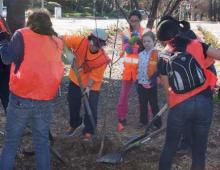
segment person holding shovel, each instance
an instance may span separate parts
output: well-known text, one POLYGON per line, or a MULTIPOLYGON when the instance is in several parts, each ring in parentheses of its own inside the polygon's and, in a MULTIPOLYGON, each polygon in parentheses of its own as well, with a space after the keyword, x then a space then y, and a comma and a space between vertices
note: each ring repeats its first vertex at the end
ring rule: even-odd
POLYGON ((142 17, 139 11, 135 10, 130 13, 129 18, 129 23, 130 27, 122 33, 122 51, 120 55, 122 57, 123 63, 122 81, 119 99, 116 109, 118 120, 117 128, 118 132, 123 130, 127 120, 128 112, 128 96, 132 86, 136 81, 137 80, 138 58, 138 53, 143 50, 143 47, 141 42, 141 38, 145 30, 145 29, 141 27, 140 23, 142 19, 142 17))
POLYGON ((83 122, 85 126, 83 130, 83 141, 92 141, 97 122, 97 109, 98 105, 99 93, 101 86, 105 70, 110 60, 103 50, 103 46, 105 46, 108 38, 108 35, 104 29, 95 28, 88 37, 76 35, 67 35, 63 37, 64 40, 68 47, 72 50, 76 57, 75 59, 77 68, 71 68, 69 77, 70 79, 68 94, 68 99, 70 115, 69 128, 66 133, 66 135, 71 136, 75 135, 77 129, 83 122), (85 108, 86 113, 84 116, 84 120, 80 115, 80 111, 82 100, 80 99, 85 97, 88 99, 89 103, 85 108), (89 115, 89 110, 87 109, 91 109, 91 115, 89 115), (79 81, 80 78, 81 84, 79 81))
MULTIPOLYGON (((195 39, 190 39, 183 34, 182 30, 188 29, 179 22, 175 22, 171 20, 165 20, 160 22, 157 28, 157 36, 159 41, 166 45, 166 47, 160 56, 158 67, 166 92, 168 103, 170 108, 167 121, 167 125, 166 138, 163 150, 161 154, 159 166, 159 170, 171 170, 172 160, 175 154, 180 138, 187 126, 191 128, 189 130, 192 135, 192 159, 191 170, 205 170, 205 164, 208 136, 209 131, 212 120, 213 112, 212 91, 215 86, 217 80, 216 76, 211 70, 207 68, 207 61, 212 62, 206 57, 208 56, 218 60, 220 60, 220 49, 216 49, 195 39), (195 81, 194 86, 188 86, 188 79, 182 79, 183 71, 175 69, 175 75, 178 71, 178 78, 173 85, 172 77, 174 72, 169 69, 171 64, 171 57, 169 58, 165 55, 174 53, 183 55, 185 55, 181 57, 172 58, 174 60, 176 59, 185 63, 187 58, 191 58, 198 67, 188 67, 192 72, 194 68, 201 71, 194 74, 193 78, 199 77, 201 81, 195 81), (178 90, 181 84, 185 85, 180 87, 182 91, 178 90), (164 54, 166 57, 163 57, 164 54)), ((180 66, 184 68, 184 65, 180 66)))
POLYGON ((33 139, 33 143, 36 155, 36 169, 41 170, 50 170, 49 135, 49 124, 52 117, 52 99, 55 97, 64 73, 64 66, 61 57, 63 49, 63 44, 62 39, 58 38, 52 27, 52 23, 48 12, 44 10, 35 10, 28 18, 27 23, 27 27, 17 30, 9 42, 7 38, 7 32, 1 32, 0 35, 1 39, 0 44, 0 52, 3 63, 8 65, 11 64, 10 81, 10 92, 9 103, 7 109, 7 120, 5 129, 6 133, 3 148, 0 159, 0 170, 9 170, 13 169, 17 149, 20 144, 23 132, 27 124, 30 123, 32 129, 33 139))

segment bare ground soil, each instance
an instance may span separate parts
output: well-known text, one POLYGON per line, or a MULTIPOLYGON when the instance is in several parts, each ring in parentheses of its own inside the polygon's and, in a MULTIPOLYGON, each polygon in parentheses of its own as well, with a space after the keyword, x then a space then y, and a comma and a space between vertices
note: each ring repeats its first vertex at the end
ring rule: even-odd
MULTIPOLYGON (((138 128, 139 106, 138 107, 137 94, 134 86, 129 96, 129 110, 128 123, 125 130, 120 133, 116 131, 117 118, 115 108, 118 100, 120 89, 120 69, 119 64, 114 65, 111 79, 109 79, 109 69, 105 72, 105 77, 100 94, 99 105, 99 114, 96 141, 90 145, 83 143, 80 136, 70 137, 65 137, 64 133, 68 125, 68 120, 69 116, 68 109, 68 104, 66 99, 68 84, 67 76, 64 79, 61 88, 61 96, 57 96, 54 102, 54 115, 51 127, 51 131, 54 137, 55 142, 54 146, 65 162, 65 165, 60 162, 57 158, 52 155, 52 170, 154 170, 158 169, 159 156, 164 142, 165 133, 163 133, 146 144, 127 153, 123 163, 114 165, 98 163, 96 161, 100 147, 101 139, 104 132, 106 136, 102 155, 118 150, 129 137, 144 133, 144 128, 138 128), (103 128, 105 116, 106 116, 106 127, 103 128)), ((220 102, 215 102, 214 109, 214 116, 212 126, 210 131, 207 158, 207 170, 220 170, 220 102)), ((35 168, 34 157, 21 154, 17 155, 15 170, 31 170, 35 168)), ((173 165, 173 170, 186 170, 190 169, 190 154, 185 155, 176 155, 173 165)), ((159 106, 162 107, 165 102, 165 96, 162 88, 160 86, 158 95, 159 99, 159 106)), ((23 146, 30 150, 31 137, 25 137, 24 138, 23 146)), ((5 120, 2 109, 0 109, 1 114, 0 119, 0 125, 3 129, 5 122, 5 120)), ((166 117, 162 122, 166 123, 166 117)), ((0 143, 2 143, 2 137, 0 137, 0 143)), ((112 51, 108 51, 110 55, 112 51)))

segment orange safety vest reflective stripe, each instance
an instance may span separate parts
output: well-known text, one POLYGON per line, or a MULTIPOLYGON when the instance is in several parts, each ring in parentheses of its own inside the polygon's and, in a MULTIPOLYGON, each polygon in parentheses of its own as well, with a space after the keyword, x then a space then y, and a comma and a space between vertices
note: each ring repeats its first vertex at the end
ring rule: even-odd
POLYGON ((24 28, 19 30, 18 30, 22 35, 24 42, 24 58, 17 73, 15 75, 14 72, 15 66, 16 65, 12 64, 10 76, 10 91, 16 95, 25 98, 36 100, 50 100, 54 98, 59 87, 62 78, 64 73, 64 66, 61 57, 62 52, 63 48, 63 42, 58 38, 54 36, 53 37, 45 35, 41 35, 34 32, 29 28, 24 28))
MULTIPOLYGON (((131 47, 137 51, 134 53, 127 53, 124 51, 124 47, 121 48, 123 48, 123 52, 121 52, 121 56, 123 53, 124 60, 123 65, 124 63, 124 67, 122 75, 122 80, 136 80, 138 65, 138 53, 139 45, 136 43, 132 45, 133 46, 131 47)), ((129 28, 128 30, 123 33, 122 32, 122 37, 127 36, 129 38, 131 38, 131 33, 132 33, 129 28)), ((141 38, 145 30, 145 29, 141 27, 139 31, 140 35, 139 39, 140 38, 141 38)), ((121 45, 124 46, 124 44, 121 45)))
POLYGON ((157 50, 153 50, 151 53, 150 60, 149 58, 147 69, 147 74, 149 79, 151 79, 151 78, 157 70, 158 55, 158 51, 157 50))
MULTIPOLYGON (((94 80, 94 81, 93 85, 91 89, 94 90, 99 90, 101 86, 101 81, 103 78, 104 71, 106 67, 110 60, 108 56, 105 53, 103 49, 99 49, 99 51, 95 54, 90 54, 89 49, 89 42, 87 38, 83 38, 76 49, 73 49, 77 56, 76 58, 76 62, 78 69, 83 68, 81 72, 80 73, 80 77, 82 81, 83 86, 86 87, 88 83, 88 79, 90 78, 94 80)), ((75 84, 79 85, 76 75, 73 69, 71 68, 69 77, 75 84)))
POLYGON ((217 81, 217 77, 214 74, 214 73, 207 69, 205 57, 203 53, 203 48, 201 44, 198 40, 192 40, 187 46, 187 47, 186 51, 192 55, 192 57, 193 55, 199 64, 200 64, 204 71, 206 78, 206 79, 205 83, 201 86, 189 92, 182 94, 177 94, 173 92, 171 88, 168 89, 168 102, 170 107, 173 107, 178 104, 206 89, 209 87, 212 89, 213 89, 217 81))

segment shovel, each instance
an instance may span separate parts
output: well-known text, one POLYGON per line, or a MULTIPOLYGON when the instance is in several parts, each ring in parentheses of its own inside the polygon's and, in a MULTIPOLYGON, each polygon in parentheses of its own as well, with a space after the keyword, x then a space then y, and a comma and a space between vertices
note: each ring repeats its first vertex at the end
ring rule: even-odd
MULTIPOLYGON (((78 81, 79 86, 82 94, 83 94, 84 90, 84 89, 80 75, 80 72, 77 66, 76 62, 77 54, 73 51, 71 51, 64 43, 64 48, 65 54, 62 55, 64 56, 62 56, 64 60, 68 63, 72 63, 71 69, 72 68, 74 70, 76 77, 78 81)), ((96 129, 96 125, 95 120, 93 116, 89 101, 89 97, 87 95, 83 95, 82 98, 84 102, 86 110, 87 110, 92 126, 94 130, 96 129)))
POLYGON ((106 163, 114 164, 121 163, 123 160, 126 153, 130 150, 134 148, 138 147, 143 144, 149 141, 153 138, 162 133, 166 128, 164 127, 153 132, 154 133, 149 134, 147 133, 149 129, 155 121, 156 120, 165 112, 168 107, 166 103, 163 107, 151 121, 146 128, 145 133, 142 135, 135 137, 129 139, 125 144, 118 152, 112 153, 105 155, 100 158, 96 160, 97 162, 106 163))

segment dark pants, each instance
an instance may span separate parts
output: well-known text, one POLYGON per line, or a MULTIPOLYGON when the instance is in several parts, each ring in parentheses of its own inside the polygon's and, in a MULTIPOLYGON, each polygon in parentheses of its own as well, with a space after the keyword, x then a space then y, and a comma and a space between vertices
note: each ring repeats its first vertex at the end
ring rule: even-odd
MULTIPOLYGON (((80 114, 81 106, 81 102, 82 96, 81 92, 80 87, 75 84, 74 84, 71 80, 69 84, 68 99, 70 115, 70 126, 73 128, 77 128, 82 122, 82 118, 80 114)), ((97 110, 99 94, 99 91, 95 91, 91 90, 89 96, 89 102, 92 114, 93 117, 95 122, 95 127, 97 123, 97 110)), ((83 131, 83 134, 87 133, 91 133, 93 134, 95 129, 94 128, 89 115, 88 114, 86 107, 85 110, 86 112, 84 118, 84 123, 85 127, 83 131)))
POLYGON ((10 66, 3 65, 3 64, 0 60, 0 68, 1 66, 0 71, 0 96, 1 102, 5 111, 6 111, 7 105, 8 107, 9 97, 9 84, 10 70, 10 66))
MULTIPOLYGON (((140 107, 140 123, 145 124, 147 124, 149 120, 148 119, 147 114, 148 116, 148 103, 150 104, 152 111, 154 117, 158 112, 159 110, 158 106, 157 91, 157 86, 155 86, 151 88, 147 89, 145 88, 140 84, 138 84, 138 92, 140 107)), ((159 119, 155 122, 155 126, 157 126, 159 128, 161 125, 161 119, 159 119)))
POLYGON ((199 94, 194 96, 180 104, 170 109, 167 122, 167 128, 165 144, 161 155, 159 167, 160 170, 171 170, 172 160, 175 155, 176 149, 182 133, 188 128, 185 127, 191 127, 190 132, 192 135, 192 161, 191 170, 205 170, 205 163, 208 138, 208 135, 212 119, 213 111, 213 105, 211 97, 206 97, 203 95, 199 94))

